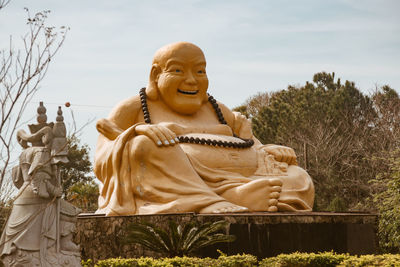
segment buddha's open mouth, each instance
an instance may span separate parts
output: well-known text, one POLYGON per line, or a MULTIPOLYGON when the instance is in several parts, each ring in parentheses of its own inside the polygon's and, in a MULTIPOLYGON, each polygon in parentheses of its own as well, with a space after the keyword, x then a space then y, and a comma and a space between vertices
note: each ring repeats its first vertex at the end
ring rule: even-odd
POLYGON ((199 91, 200 90, 188 91, 182 90, 178 88, 178 92, 183 94, 192 95, 196 95, 199 91))

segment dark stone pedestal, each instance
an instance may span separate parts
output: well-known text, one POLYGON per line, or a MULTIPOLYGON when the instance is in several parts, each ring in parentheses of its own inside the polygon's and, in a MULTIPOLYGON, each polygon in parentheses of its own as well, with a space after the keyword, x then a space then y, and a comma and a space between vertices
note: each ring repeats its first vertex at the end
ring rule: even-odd
POLYGON ((124 244, 122 240, 126 233, 125 229, 128 223, 146 221, 161 226, 167 226, 168 220, 173 220, 179 223, 185 223, 194 220, 201 222, 227 220, 230 224, 228 232, 238 237, 235 242, 218 244, 200 251, 200 256, 218 257, 217 248, 228 254, 246 253, 256 255, 259 259, 277 255, 281 253, 334 251, 339 253, 362 254, 368 254, 375 253, 377 249, 377 222, 378 216, 374 214, 356 213, 340 213, 308 212, 306 213, 254 213, 217 215, 188 213, 178 214, 143 215, 108 217, 100 215, 82 214, 78 217, 76 243, 81 244, 82 259, 104 259, 114 257, 131 257, 150 256, 155 257, 159 256, 151 251, 145 250, 138 245, 124 244))

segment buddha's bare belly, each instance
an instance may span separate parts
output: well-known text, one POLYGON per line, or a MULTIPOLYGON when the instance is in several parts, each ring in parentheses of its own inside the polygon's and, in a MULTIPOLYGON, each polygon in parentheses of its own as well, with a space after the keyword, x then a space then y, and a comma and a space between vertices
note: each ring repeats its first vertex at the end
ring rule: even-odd
MULTIPOLYGON (((184 152, 197 160, 203 165, 209 168, 229 171, 242 174, 247 177, 252 175, 257 169, 257 152, 252 148, 241 149, 235 148, 227 148, 225 147, 196 144, 181 143, 180 145, 184 152)), ((213 134, 195 133, 191 133, 186 135, 186 136, 203 138, 212 140, 234 142, 243 142, 241 139, 231 136, 213 134)))

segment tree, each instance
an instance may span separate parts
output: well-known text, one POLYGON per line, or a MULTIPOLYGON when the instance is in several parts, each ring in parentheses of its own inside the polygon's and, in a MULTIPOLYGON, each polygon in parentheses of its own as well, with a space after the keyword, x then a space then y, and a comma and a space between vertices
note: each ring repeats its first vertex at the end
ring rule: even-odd
POLYGON ((391 151, 390 155, 391 157, 383 159, 386 164, 387 170, 378 174, 376 178, 371 181, 373 186, 377 189, 374 195, 374 201, 378 208, 380 216, 379 221, 379 231, 378 231, 380 246, 385 252, 398 253, 400 252, 400 180, 400 150, 391 151))
POLYGON ((67 190, 66 199, 72 204, 86 212, 92 212, 97 210, 97 203, 99 195, 99 189, 98 184, 95 183, 93 179, 92 181, 80 182, 74 184, 67 190))
POLYGON ((254 96, 250 97, 244 104, 235 108, 234 107, 234 111, 240 112, 248 118, 252 118, 258 114, 265 106, 267 106, 270 100, 270 94, 266 92, 261 93, 261 91, 254 96))
MULTIPOLYGON (((15 132, 20 126, 22 115, 27 105, 32 97, 37 91, 41 82, 44 78, 47 72, 50 63, 64 42, 68 29, 62 27, 58 30, 45 24, 50 11, 43 11, 31 16, 28 9, 25 8, 27 16, 28 33, 22 38, 23 48, 17 51, 13 51, 13 41, 11 37, 9 48, 0 51, 0 118, 0 160, 1 164, 0 169, 0 192, 5 177, 9 174, 9 165, 12 160, 11 152, 14 146, 15 132)), ((0 0, 0 9, 9 3, 9 0, 0 0)))
POLYGON ((381 171, 380 164, 372 159, 377 156, 385 154, 398 144, 399 136, 399 122, 400 116, 398 107, 399 98, 395 91, 387 86, 380 88, 371 96, 365 95, 357 89, 354 82, 347 81, 343 84, 340 79, 334 80, 336 75, 322 72, 314 75, 313 82, 308 82, 303 86, 290 86, 285 90, 269 93, 263 93, 249 99, 240 109, 252 119, 254 135, 264 144, 272 143, 286 145, 294 148, 297 154, 300 165, 307 170, 314 181, 316 188, 316 210, 329 210, 342 211, 348 209, 373 208, 367 199, 371 196, 371 189, 368 181, 381 171))
POLYGON ((67 148, 68 146, 68 158, 69 162, 62 165, 61 173, 63 190, 63 194, 66 195, 70 187, 75 184, 79 182, 88 182, 93 180, 95 178, 90 174, 92 171, 92 165, 89 159, 89 154, 90 148, 86 145, 80 145, 80 140, 74 135, 70 135, 68 138, 67 148))
POLYGON ((218 233, 226 228, 230 224, 226 221, 209 222, 198 225, 193 222, 188 223, 182 226, 173 221, 169 221, 168 230, 165 230, 150 223, 133 223, 128 226, 128 234, 125 240, 128 243, 137 243, 156 252, 165 253, 168 257, 183 256, 187 256, 204 247, 223 242, 231 242, 235 240, 235 236, 218 233))
POLYGON ((97 209, 98 189, 98 185, 94 182, 95 178, 92 174, 92 164, 89 158, 89 147, 86 145, 80 145, 80 141, 74 134, 68 138, 68 156, 69 162, 62 165, 61 170, 63 193, 65 199, 85 211, 93 211, 97 209))

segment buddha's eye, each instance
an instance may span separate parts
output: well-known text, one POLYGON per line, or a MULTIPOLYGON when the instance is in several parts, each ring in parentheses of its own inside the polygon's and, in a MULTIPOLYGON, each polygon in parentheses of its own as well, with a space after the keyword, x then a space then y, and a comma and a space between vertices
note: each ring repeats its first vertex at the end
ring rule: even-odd
POLYGON ((175 71, 176 73, 180 73, 183 72, 179 69, 176 69, 175 71))
POLYGON ((200 74, 205 74, 205 71, 203 70, 198 70, 197 73, 200 74))

